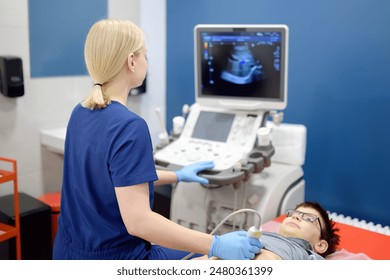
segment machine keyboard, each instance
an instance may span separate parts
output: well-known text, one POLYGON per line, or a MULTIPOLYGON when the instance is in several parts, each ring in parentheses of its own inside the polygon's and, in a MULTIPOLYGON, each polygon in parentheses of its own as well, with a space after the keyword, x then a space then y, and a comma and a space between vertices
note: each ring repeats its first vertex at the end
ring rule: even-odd
POLYGON ((155 155, 156 159, 164 161, 168 158, 170 163, 183 166, 197 162, 210 160, 214 161, 215 165, 214 170, 218 171, 225 170, 230 168, 245 155, 246 151, 238 148, 236 149, 230 149, 223 143, 219 144, 211 143, 208 141, 204 141, 192 139, 188 141, 183 141, 177 140, 166 147, 155 155))

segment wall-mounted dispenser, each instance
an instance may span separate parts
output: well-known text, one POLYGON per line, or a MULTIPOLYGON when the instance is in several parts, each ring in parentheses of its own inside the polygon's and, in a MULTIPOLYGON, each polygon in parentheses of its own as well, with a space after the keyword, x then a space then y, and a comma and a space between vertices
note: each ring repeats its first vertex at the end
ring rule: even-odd
POLYGON ((21 58, 14 56, 0 56, 0 91, 4 96, 11 97, 19 97, 24 95, 24 88, 23 69, 22 62, 21 58))

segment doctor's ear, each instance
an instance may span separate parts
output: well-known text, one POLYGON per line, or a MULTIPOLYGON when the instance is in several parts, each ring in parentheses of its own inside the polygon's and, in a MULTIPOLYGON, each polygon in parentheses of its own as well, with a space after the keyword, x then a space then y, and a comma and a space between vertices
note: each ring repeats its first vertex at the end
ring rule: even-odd
POLYGON ((129 69, 130 69, 133 73, 135 69, 134 68, 135 65, 134 60, 134 53, 130 53, 128 56, 127 61, 127 65, 129 69))

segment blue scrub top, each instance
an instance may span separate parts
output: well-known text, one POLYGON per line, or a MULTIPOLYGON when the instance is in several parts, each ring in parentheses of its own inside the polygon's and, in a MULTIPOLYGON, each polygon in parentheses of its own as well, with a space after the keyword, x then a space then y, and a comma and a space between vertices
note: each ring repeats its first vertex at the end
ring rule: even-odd
POLYGON ((128 233, 121 217, 115 193, 115 187, 128 186, 149 182, 150 205, 152 209, 154 195, 153 182, 158 179, 155 168, 153 156, 153 149, 147 124, 143 119, 118 102, 114 101, 104 109, 91 110, 78 105, 73 111, 67 129, 64 158, 64 166, 60 216, 58 224, 58 231, 62 241, 71 249, 88 258, 92 254, 102 253, 101 258, 109 258, 104 252, 108 254, 113 251, 124 251, 135 259, 141 259, 147 254, 146 250, 149 244, 143 240, 128 233))

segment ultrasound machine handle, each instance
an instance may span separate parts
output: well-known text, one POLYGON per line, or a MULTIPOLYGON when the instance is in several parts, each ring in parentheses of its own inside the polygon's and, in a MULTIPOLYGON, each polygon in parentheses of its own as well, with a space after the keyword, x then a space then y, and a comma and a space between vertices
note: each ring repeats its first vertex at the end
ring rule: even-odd
POLYGON ((241 182, 247 180, 251 174, 256 173, 260 173, 264 168, 270 166, 271 158, 275 152, 274 148, 270 142, 270 145, 263 147, 256 147, 249 153, 248 158, 247 164, 241 166, 239 170, 232 171, 230 170, 226 170, 218 172, 212 171, 203 171, 197 174, 209 180, 209 185, 220 185, 233 184, 241 182))
MULTIPOLYGON (((202 171, 198 173, 198 175, 209 180, 208 187, 214 187, 223 185, 236 184, 247 180, 251 174, 255 173, 259 173, 266 167, 270 165, 271 158, 275 151, 271 143, 268 147, 257 147, 252 150, 248 155, 248 159, 246 164, 237 169, 232 171, 231 169, 221 171, 207 170, 202 171)), ((167 162, 155 161, 156 168, 160 170, 175 170, 181 167, 167 162)))
MULTIPOLYGON (((239 182, 243 181, 246 175, 247 174, 243 171, 239 171, 233 172, 229 170, 219 171, 210 171, 206 170, 198 173, 198 175, 209 180, 209 185, 219 185, 217 186, 223 185, 239 183, 239 182)), ((165 170, 169 171, 176 170, 180 168, 179 166, 164 162, 159 161, 155 161, 155 165, 157 170, 165 170)))
POLYGON ((217 186, 233 184, 239 183, 243 181, 245 179, 246 175, 244 171, 237 171, 233 172, 229 170, 226 170, 218 172, 210 171, 203 171, 197 174, 200 176, 209 180, 209 185, 214 186, 212 185, 217 185, 217 186))
POLYGON ((239 170, 232 171, 230 170, 225 170, 220 172, 206 171, 201 172, 197 174, 209 180, 210 185, 222 185, 239 183, 239 182, 247 180, 251 174, 255 173, 259 173, 266 167, 270 165, 271 158, 275 152, 274 148, 271 143, 268 147, 257 147, 252 150, 248 155, 247 164, 241 166, 239 170))

